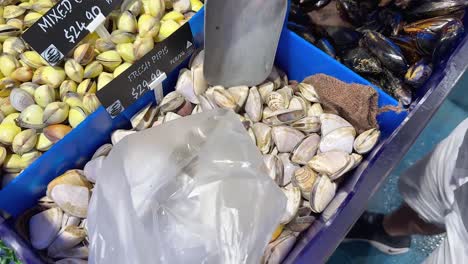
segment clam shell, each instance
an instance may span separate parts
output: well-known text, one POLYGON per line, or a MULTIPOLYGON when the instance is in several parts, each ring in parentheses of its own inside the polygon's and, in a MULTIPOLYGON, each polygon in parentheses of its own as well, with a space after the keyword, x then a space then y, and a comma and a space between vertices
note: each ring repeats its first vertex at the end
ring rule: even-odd
POLYGON ((285 258, 290 251, 296 243, 297 236, 294 232, 288 231, 284 231, 279 238, 269 244, 266 249, 263 257, 261 263, 266 264, 280 264, 285 258))
POLYGON ((308 136, 299 144, 297 146, 293 151, 291 157, 291 161, 297 164, 305 165, 316 155, 318 147, 319 147, 320 140, 320 136, 317 135, 319 134, 312 134, 308 136))
POLYGON ((360 165, 361 161, 362 163, 363 157, 363 156, 359 154, 353 153, 351 155, 354 161, 354 164, 352 168, 350 169, 353 169, 360 165))
POLYGON ((318 176, 317 173, 307 166, 304 166, 295 171, 294 176, 292 180, 292 183, 301 190, 302 197, 305 199, 309 199, 310 197, 310 192, 311 192, 316 180, 318 176))
POLYGON ((49 254, 49 257, 56 258, 56 259, 60 258, 64 258, 83 259, 88 259, 89 253, 89 251, 88 246, 79 246, 73 248, 54 253, 55 254, 49 254))
POLYGON ((289 157, 291 155, 288 153, 282 153, 278 154, 278 156, 283 164, 283 181, 279 183, 280 186, 284 186, 290 183, 293 177, 296 170, 300 168, 300 167, 292 162, 291 161, 289 157))
POLYGON ((309 206, 309 201, 304 200, 307 204, 306 206, 303 206, 299 208, 297 215, 287 226, 288 229, 294 232, 302 232, 306 230, 316 219, 316 217, 310 214, 313 212, 309 206))
POLYGON ((313 86, 309 84, 305 83, 300 83, 298 86, 299 91, 301 96, 310 102, 315 103, 319 103, 319 97, 313 86))
POLYGON ((59 207, 65 212, 73 216, 82 218, 86 218, 87 214, 90 195, 89 189, 85 187, 66 184, 59 184, 52 189, 50 196, 59 207))
POLYGON ((11 91, 10 96, 10 100, 12 107, 21 112, 29 106, 35 104, 34 98, 28 92, 24 90, 19 88, 16 88, 11 91))
POLYGON ((306 113, 309 109, 311 105, 308 101, 299 96, 293 96, 290 101, 290 103, 288 109, 293 110, 302 110, 306 113))
POLYGON ((369 130, 368 130, 359 135, 354 142, 354 149, 357 153, 361 154, 365 154, 369 152, 374 148, 378 141, 380 136, 380 131, 374 128, 369 130))
POLYGON ((63 229, 69 226, 73 226, 78 227, 81 221, 81 219, 77 217, 68 215, 69 214, 64 213, 62 219, 62 229, 63 229))
POLYGON ((314 116, 307 116, 297 121, 292 123, 291 126, 292 127, 306 133, 315 133, 320 131, 321 124, 319 118, 314 116))
POLYGON ((214 102, 209 99, 208 96, 204 95, 199 95, 198 98, 200 102, 201 109, 204 111, 208 111, 217 108, 217 107, 214 102))
POLYGON ((262 153, 265 154, 269 153, 272 147, 272 137, 271 133, 272 129, 267 125, 263 123, 254 123, 252 127, 253 132, 255 136, 257 146, 262 153))
POLYGON ((275 91, 281 94, 284 100, 285 108, 288 108, 291 100, 293 96, 294 93, 292 88, 289 86, 285 86, 282 88, 275 91))
POLYGON ((131 119, 131 123, 133 128, 140 126, 140 122, 141 124, 144 118, 144 117, 149 110, 152 104, 150 103, 134 115, 131 119))
POLYGON ((249 94, 249 90, 248 86, 234 86, 236 87, 232 87, 228 88, 229 93, 233 96, 237 105, 238 109, 240 109, 243 107, 247 100, 247 98, 249 94))
POLYGON ((233 95, 223 87, 221 86, 218 86, 214 87, 213 95, 214 101, 220 108, 229 109, 236 111, 239 109, 236 101, 233 95))
POLYGON ((111 136, 111 140, 113 145, 115 145, 116 144, 127 136, 132 134, 136 133, 136 131, 126 130, 119 129, 119 130, 114 131, 111 136))
POLYGON ((280 93, 276 92, 271 92, 266 98, 266 102, 269 108, 273 111, 281 110, 286 109, 287 106, 285 105, 287 104, 286 100, 280 93))
POLYGON ((263 107, 262 99, 256 86, 250 88, 248 97, 245 106, 245 110, 250 119, 255 122, 259 122, 262 119, 263 107))
POLYGON ((91 183, 89 182, 88 181, 81 170, 69 170, 64 173, 50 182, 47 187, 47 195, 50 199, 51 195, 51 191, 58 185, 63 184, 68 184, 72 185, 85 187, 89 189, 93 188, 92 187, 91 183))
POLYGON ((276 127, 273 127, 271 132, 273 140, 279 152, 290 152, 304 139, 305 135, 301 132, 300 131, 290 127, 286 126, 280 126, 276 127))
POLYGON ((347 153, 343 151, 331 151, 329 152, 321 153, 312 158, 308 163, 308 167, 309 166, 318 173, 326 175, 333 179, 340 175, 349 164, 352 160, 351 156, 347 153))
POLYGON ((291 186, 293 187, 286 188, 282 188, 283 192, 285 195, 287 199, 287 203, 286 210, 281 219, 280 223, 282 224, 286 224, 290 222, 296 215, 298 211, 299 207, 301 203, 301 192, 299 188, 297 187, 291 186))
POLYGON ((66 259, 62 259, 55 262, 55 264, 86 264, 89 262, 86 260, 84 260, 76 258, 64 258, 66 259))
POLYGON ((107 156, 112 149, 113 145, 111 144, 105 144, 103 145, 97 149, 93 156, 91 160, 93 160, 99 157, 103 156, 107 156))
POLYGON ((265 165, 266 165, 268 173, 269 176, 279 185, 283 182, 284 170, 282 162, 276 155, 268 154, 263 156, 265 165))
POLYGON ((87 234, 85 230, 76 226, 67 226, 61 231, 57 237, 48 248, 48 254, 53 255, 61 251, 65 250, 70 249, 82 242, 85 238, 87 234))
POLYGON ((335 130, 339 128, 346 127, 352 127, 352 125, 347 121, 341 117, 337 115, 331 114, 323 114, 320 116, 321 126, 321 133, 322 137, 335 130))
POLYGON ((274 111, 270 113, 265 113, 264 111, 264 117, 263 122, 270 125, 274 126, 293 123, 294 122, 304 117, 305 115, 304 111, 302 110, 296 110, 284 109, 286 110, 282 110, 274 111))
POLYGON ((175 113, 171 112, 170 112, 168 113, 164 116, 163 124, 164 123, 169 122, 180 118, 183 117, 175 113))
POLYGON ((314 103, 308 108, 307 115, 310 116, 320 117, 324 112, 322 107, 320 103, 314 103))
POLYGON ((30 239, 32 246, 36 249, 41 250, 47 248, 53 241, 56 237, 60 229, 61 225, 62 218, 63 212, 58 208, 52 208, 35 215, 30 219, 29 224, 30 239))
POLYGON ((194 83, 192 75, 193 75, 191 71, 187 69, 182 69, 179 74, 179 77, 176 85, 175 90, 186 98, 186 99, 195 104, 199 104, 199 101, 196 94, 195 95, 194 83))
POLYGON ((161 102, 160 107, 160 109, 162 113, 178 111, 177 110, 182 107, 185 101, 186 100, 182 94, 177 91, 173 91, 166 95, 161 102))
POLYGON ((341 150, 350 154, 352 152, 354 140, 356 135, 356 130, 352 127, 343 127, 334 130, 322 137, 319 148, 322 153, 335 150, 341 150))
POLYGON ((265 102, 267 101, 267 97, 270 93, 274 91, 275 86, 274 86, 273 82, 266 82, 262 84, 258 87, 258 90, 263 102, 265 102))
POLYGON ((203 65, 204 64, 200 64, 193 66, 191 69, 192 74, 193 86, 194 94, 196 95, 200 95, 204 93, 207 89, 208 88, 208 84, 204 76, 203 65))
POLYGON ((336 193, 337 185, 333 182, 326 176, 320 176, 316 181, 312 190, 309 202, 310 202, 310 206, 313 212, 318 213, 323 212, 328 205, 333 199, 336 193))
POLYGON ((103 165, 104 159, 105 161, 105 156, 100 156, 90 161, 85 165, 84 170, 84 174, 87 180, 93 183, 96 183, 97 178, 99 169, 101 169, 103 165))
POLYGON ((193 56, 191 58, 189 63, 189 67, 192 68, 197 66, 198 65, 203 65, 204 61, 204 50, 197 50, 193 56))

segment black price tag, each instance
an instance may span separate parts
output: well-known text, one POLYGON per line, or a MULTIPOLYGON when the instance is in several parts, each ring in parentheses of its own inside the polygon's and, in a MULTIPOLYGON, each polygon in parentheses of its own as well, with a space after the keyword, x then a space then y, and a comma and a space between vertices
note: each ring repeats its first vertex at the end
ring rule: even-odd
POLYGON ((91 32, 93 32, 98 25, 104 22, 106 16, 118 5, 123 1, 121 0, 61 0, 23 34, 22 38, 52 66, 57 64, 84 38, 91 32))
MULTIPOLYGON (((118 76, 103 88, 96 92, 101 103, 113 119, 140 98, 151 89, 151 84, 160 80, 162 75, 166 74, 168 75, 186 59, 193 54, 195 48, 193 44, 193 38, 191 29, 189 23, 185 23, 184 25, 162 42, 156 43, 154 49, 148 53, 124 72, 118 76)), ((158 102, 163 98, 155 98, 158 102)))

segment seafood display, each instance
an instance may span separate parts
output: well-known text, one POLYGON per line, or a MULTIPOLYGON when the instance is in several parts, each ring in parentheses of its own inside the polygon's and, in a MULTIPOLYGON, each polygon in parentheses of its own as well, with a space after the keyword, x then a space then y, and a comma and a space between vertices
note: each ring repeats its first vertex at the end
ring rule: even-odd
POLYGON ((287 199, 287 207, 266 251, 263 259, 263 263, 279 263, 294 245, 298 235, 309 227, 335 196, 339 185, 349 172, 359 165, 365 155, 378 143, 380 132, 378 128, 373 128, 366 131, 359 131, 345 119, 335 114, 325 112, 314 86, 305 82, 300 83, 289 80, 285 73, 275 67, 264 83, 251 87, 245 86, 225 87, 208 85, 203 74, 203 50, 192 57, 188 68, 181 71, 174 91, 167 94, 158 106, 149 104, 131 118, 132 130, 115 130, 111 136, 111 142, 100 147, 82 170, 77 169, 68 171, 49 183, 45 197, 40 199, 37 206, 29 210, 17 219, 17 229, 46 259, 67 263, 85 263, 88 256, 88 246, 86 222, 89 201, 98 175, 97 171, 114 145, 127 136, 183 117, 219 108, 229 109, 237 113, 240 120, 264 159, 266 173, 281 189, 287 199))
POLYGON ((440 0, 432 1, 426 0, 366 1, 344 0, 323 1, 315 0, 293 0, 288 27, 319 48, 397 99, 405 106, 411 104, 414 92, 426 82, 431 76, 435 67, 441 66, 460 41, 464 35, 463 17, 468 3, 462 0, 440 0))
POLYGON ((204 4, 198 0, 127 0, 109 15, 104 24, 110 34, 110 38, 102 38, 95 33, 89 35, 70 52, 61 64, 55 67, 49 66, 36 51, 32 50, 21 38, 22 34, 56 4, 57 0, 2 0, 0 4, 0 155, 0 164, 4 173, 1 186, 5 186, 44 152, 50 148, 99 107, 100 103, 95 93, 128 68, 153 48, 155 43, 165 39, 193 16, 204 4))

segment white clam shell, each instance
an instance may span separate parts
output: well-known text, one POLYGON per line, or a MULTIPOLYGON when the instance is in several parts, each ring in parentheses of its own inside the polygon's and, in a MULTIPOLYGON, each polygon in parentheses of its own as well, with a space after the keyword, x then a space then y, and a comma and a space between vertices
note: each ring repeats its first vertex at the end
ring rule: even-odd
POLYGON ((190 68, 196 67, 198 65, 203 65, 204 61, 204 50, 199 50, 195 55, 191 57, 189 65, 190 65, 190 68))
POLYGON ((99 157, 90 161, 85 165, 84 170, 84 174, 88 181, 93 182, 91 183, 96 183, 97 178, 98 174, 98 171, 102 168, 103 164, 104 161, 106 157, 104 156, 99 156, 99 157))
POLYGON ((180 118, 183 117, 177 114, 172 112, 168 112, 164 117, 163 123, 169 122, 180 118))
POLYGON ((282 162, 276 155, 271 154, 267 154, 263 156, 264 162, 266 166, 267 170, 269 176, 279 185, 283 182, 284 170, 282 162))
POLYGON ((36 249, 41 250, 47 248, 53 241, 56 237, 61 227, 63 212, 58 208, 52 208, 35 215, 31 218, 29 222, 29 226, 30 238, 32 246, 36 249))
POLYGON ((221 86, 215 86, 213 90, 213 95, 214 101, 220 108, 229 109, 234 110, 232 111, 237 111, 238 107, 238 106, 235 99, 233 95, 223 87, 221 86))
POLYGON ((66 214, 68 213, 63 213, 62 225, 62 229, 68 226, 78 226, 80 224, 81 220, 80 218, 73 216, 66 214))
POLYGON ((114 131, 111 136, 111 140, 113 145, 117 144, 120 141, 127 136, 133 134, 137 132, 135 131, 127 130, 123 130, 119 129, 119 130, 114 131))
POLYGON ((109 144, 105 144, 98 148, 94 154, 93 155, 92 160, 102 156, 107 156, 112 149, 113 147, 113 145, 108 143, 109 144))
POLYGON ((300 167, 292 162, 291 161, 289 157, 291 155, 288 153, 282 153, 278 154, 278 156, 283 164, 283 181, 278 185, 283 186, 290 184, 296 170, 300 168, 300 167))
POLYGON ((305 165, 316 155, 318 147, 319 147, 320 140, 320 136, 319 135, 314 133, 315 134, 311 134, 307 137, 299 144, 297 146, 293 151, 291 157, 291 161, 297 164, 305 165))
POLYGON ((374 148, 378 141, 380 137, 380 131, 374 128, 364 132, 357 137, 354 143, 354 148, 357 153, 361 154, 365 154, 369 152, 374 148))
POLYGON ((265 102, 266 102, 269 108, 274 111, 286 109, 287 108, 286 104, 287 105, 286 99, 280 93, 276 92, 271 92, 267 97, 265 102))
POLYGON ((257 146, 262 153, 265 154, 269 153, 271 149, 272 141, 271 131, 272 129, 271 127, 263 123, 254 123, 252 127, 253 133, 255 134, 256 142, 257 146))
POLYGON ((323 114, 320 116, 321 126, 321 131, 322 137, 335 130, 339 128, 346 127, 352 127, 352 125, 347 121, 341 117, 337 115, 333 114, 323 114))
POLYGON ((313 103, 318 103, 319 101, 319 97, 313 86, 309 84, 305 83, 300 83, 298 86, 300 93, 305 99, 313 103))
POLYGON ((249 94, 249 90, 248 86, 234 86, 236 87, 232 87, 228 88, 229 93, 233 96, 237 105, 239 109, 243 107, 245 104, 247 100, 247 98, 249 94))
POLYGON ((320 103, 314 103, 308 108, 307 115, 310 116, 320 117, 324 112, 322 107, 320 103))
POLYGON ((87 260, 83 260, 78 258, 64 258, 66 259, 62 259, 55 262, 55 264, 87 264, 88 262, 87 260))
POLYGON ((291 186, 293 187, 286 188, 282 188, 283 192, 285 195, 287 199, 287 203, 286 210, 280 221, 281 224, 286 224, 290 222, 296 215, 300 206, 302 200, 301 197, 301 192, 299 188, 297 187, 291 186))
POLYGON ((359 166, 363 159, 363 156, 359 154, 353 153, 351 155, 354 161, 354 163, 353 168, 350 169, 352 169, 357 168, 355 167, 359 166))
POLYGON ((306 133, 315 133, 320 131, 321 124, 319 118, 314 116, 307 116, 291 124, 292 127, 297 129, 306 133))
POLYGON ((294 122, 304 117, 305 115, 304 111, 302 110, 289 109, 273 111, 269 110, 272 112, 268 112, 264 111, 263 115, 264 115, 263 123, 264 122, 267 124, 275 126, 285 124, 289 124, 294 122))
POLYGON ((267 96, 272 92, 273 92, 275 87, 273 83, 274 82, 266 82, 262 84, 258 87, 258 90, 263 102, 264 102, 267 100, 267 96))
POLYGON ((294 186, 300 188, 301 192, 303 198, 307 200, 310 199, 310 194, 317 178, 318 177, 317 173, 307 166, 304 166, 295 171, 294 176, 292 181, 294 186))
POLYGON ((89 250, 87 246, 78 246, 80 247, 76 247, 58 252, 57 252, 53 254, 49 254, 50 257, 55 258, 70 258, 83 259, 87 259, 89 255, 89 250))
POLYGON ((275 144, 279 152, 290 152, 304 139, 305 135, 301 132, 300 131, 290 127, 286 126, 279 126, 277 127, 273 127, 272 130, 272 137, 275 144))
POLYGON ((48 254, 52 254, 52 255, 56 254, 61 251, 65 250, 70 249, 77 245, 84 240, 87 234, 85 230, 76 226, 68 226, 62 230, 57 237, 48 248, 48 254))
POLYGON ((278 239, 268 244, 267 249, 266 247, 265 253, 262 260, 262 264, 281 264, 284 259, 290 251, 296 242, 297 236, 294 232, 284 231, 283 232, 278 239))
POLYGON ((263 110, 263 103, 260 95, 256 86, 250 88, 249 93, 247 100, 245 104, 245 110, 250 119, 255 122, 259 122, 262 118, 263 110))
POLYGON ((68 184, 59 184, 52 189, 51 193, 51 197, 58 206, 65 212, 70 215, 82 218, 86 218, 87 214, 90 195, 89 189, 85 187, 72 185, 68 184))
POLYGON ((175 90, 182 95, 189 101, 195 104, 199 103, 197 96, 195 93, 194 83, 192 75, 193 75, 191 70, 186 69, 182 69, 179 74, 179 77, 176 85, 175 90))
POLYGON ((200 65, 193 66, 191 70, 192 74, 193 86, 194 94, 198 96, 199 95, 203 94, 207 89, 208 88, 208 84, 204 76, 203 65, 204 64, 198 64, 200 65))
POLYGON ((322 137, 319 148, 322 153, 331 151, 336 150, 341 150, 347 153, 352 153, 354 140, 356 135, 356 130, 352 127, 343 127, 334 130, 322 137))
POLYGON ((216 104, 205 95, 201 95, 197 97, 200 103, 200 105, 202 110, 205 111, 213 110, 213 109, 217 108, 216 104))
POLYGON ((315 183, 311 193, 310 200, 310 207, 314 213, 320 213, 324 211, 330 202, 332 201, 336 194, 337 185, 333 182, 326 176, 319 176, 315 183))
POLYGON ((318 173, 326 175, 332 178, 332 177, 340 174, 348 165, 352 160, 351 156, 347 153, 343 151, 331 151, 329 152, 321 153, 315 156, 308 162, 308 166, 309 166, 318 173))
POLYGON ((35 104, 34 98, 27 92, 25 90, 18 88, 16 88, 12 90, 10 94, 10 98, 11 106, 17 110, 21 112, 29 106, 35 104))

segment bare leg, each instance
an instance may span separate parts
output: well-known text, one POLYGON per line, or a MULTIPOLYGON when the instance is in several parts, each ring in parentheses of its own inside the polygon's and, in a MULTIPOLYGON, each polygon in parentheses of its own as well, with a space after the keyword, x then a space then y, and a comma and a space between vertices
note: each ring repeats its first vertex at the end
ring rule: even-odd
POLYGON ((426 235, 434 235, 444 233, 445 229, 433 224, 428 223, 421 219, 415 211, 405 203, 400 206, 400 208, 390 214, 385 216, 383 221, 383 225, 384 229, 389 235, 394 236, 406 236, 415 234, 426 235))

